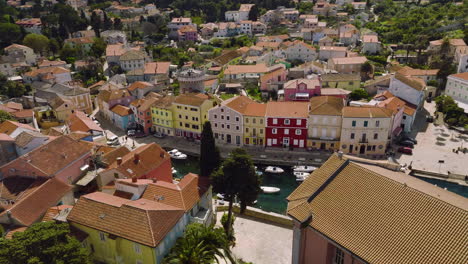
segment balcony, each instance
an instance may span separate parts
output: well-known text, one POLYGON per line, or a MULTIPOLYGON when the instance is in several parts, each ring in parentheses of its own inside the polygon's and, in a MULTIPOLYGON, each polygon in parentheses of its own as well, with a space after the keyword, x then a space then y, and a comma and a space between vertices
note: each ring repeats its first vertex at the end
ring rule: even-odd
POLYGON ((361 138, 359 141, 359 143, 368 143, 368 139, 366 138, 361 138))
POLYGON ((206 225, 210 224, 211 220, 211 209, 200 208, 200 209, 195 216, 191 216, 191 222, 197 223, 201 224, 206 225))

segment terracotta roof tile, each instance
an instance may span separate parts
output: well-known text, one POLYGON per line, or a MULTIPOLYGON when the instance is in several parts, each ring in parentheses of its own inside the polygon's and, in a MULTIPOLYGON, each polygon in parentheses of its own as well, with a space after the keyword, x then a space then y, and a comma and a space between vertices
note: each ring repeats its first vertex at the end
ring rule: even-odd
POLYGON ((466 236, 468 232, 468 199, 405 174, 370 165, 366 165, 334 155, 308 177, 288 198, 288 214, 296 220, 307 223, 310 227, 358 257, 367 263, 380 263, 384 264, 403 263, 468 263, 468 250, 466 236))
POLYGON ((184 94, 177 96, 174 101, 174 103, 178 104, 195 106, 199 107, 200 106, 207 100, 209 100, 209 97, 203 94, 184 94))
POLYGON ((159 244, 176 224, 183 215, 184 211, 175 207, 152 201, 145 199, 130 201, 126 199, 99 192, 95 192, 81 197, 68 216, 67 220, 72 223, 76 223, 132 241, 146 245, 154 248, 159 244))
POLYGON ((448 77, 453 77, 465 80, 468 80, 468 72, 464 72, 464 73, 453 74, 448 77))
POLYGON ((199 192, 199 176, 189 173, 177 184, 160 181, 153 183, 148 184, 146 189, 142 196, 142 198, 155 201, 176 207, 185 210, 186 212, 191 210, 196 203, 201 199, 202 192, 199 192), (165 197, 162 199, 158 198, 165 197))
POLYGON ((354 118, 352 117, 359 118, 391 118, 392 116, 392 111, 388 109, 377 107, 368 106, 364 106, 356 107, 350 106, 348 107, 344 107, 343 110, 343 118, 349 118, 347 117, 354 118))
POLYGON ((109 169, 116 169, 128 178, 134 178, 132 177, 140 178, 150 172, 161 166, 165 162, 169 160, 170 162, 170 155, 165 151, 160 146, 155 143, 152 143, 141 146, 130 152, 122 156, 122 162, 119 166, 116 161, 112 163, 109 167, 109 169), (136 161, 135 154, 138 158, 138 161, 136 161))
POLYGON ((59 205, 51 207, 46 211, 46 212, 42 219, 42 222, 53 221, 54 221, 54 217, 56 217, 62 210, 67 209, 73 208, 73 206, 69 205, 59 205))
POLYGON ((266 109, 266 117, 279 117, 300 118, 304 118, 308 117, 309 111, 309 102, 268 102, 266 109))
POLYGON ((87 117, 85 113, 80 111, 76 111, 75 113, 70 116, 68 121, 67 122, 71 132, 81 131, 82 132, 88 132, 92 130, 97 131, 103 131, 103 129, 91 119, 92 118, 87 117))
POLYGON ((245 112, 249 104, 256 103, 248 97, 246 96, 244 96, 240 95, 242 96, 237 96, 229 99, 221 103, 224 105, 242 114, 245 112))
POLYGON ((144 74, 168 74, 169 72, 170 64, 172 63, 168 62, 148 62, 150 63, 146 63, 144 69, 144 74))
POLYGON ((310 100, 310 114, 313 115, 337 115, 341 116, 343 107, 344 107, 344 103, 343 99, 339 97, 329 96, 315 96, 317 97, 312 97, 310 100))
POLYGON ((120 105, 116 105, 110 109, 111 111, 112 112, 120 116, 125 116, 132 115, 133 113, 133 111, 128 107, 120 105))
POLYGON ((26 124, 24 124, 14 121, 7 120, 0 124, 0 133, 3 133, 9 135, 15 131, 16 129, 20 127, 31 131, 37 131, 36 129, 26 124))
POLYGON ((355 57, 349 57, 337 58, 333 58, 331 59, 335 65, 346 64, 362 64, 366 62, 367 60, 367 58, 363 56, 359 56, 355 57))
POLYGON ((259 64, 255 65, 228 65, 224 72, 226 74, 231 74, 250 73, 264 73, 268 72, 268 68, 266 64, 259 64))
POLYGON ((0 133, 0 141, 15 141, 15 139, 4 133, 0 133))
POLYGON ((395 75, 395 79, 396 79, 402 82, 410 87, 419 91, 423 91, 426 86, 426 83, 421 79, 417 77, 414 77, 406 76, 397 72, 395 75))
MULTIPOLYGON (((10 216, 17 222, 24 226, 29 226, 39 220, 44 215, 48 208, 57 204, 65 194, 72 190, 72 186, 69 185, 55 178, 50 178, 33 191, 9 208, 10 216)), ((0 213, 0 217, 8 212, 4 212, 0 213)))

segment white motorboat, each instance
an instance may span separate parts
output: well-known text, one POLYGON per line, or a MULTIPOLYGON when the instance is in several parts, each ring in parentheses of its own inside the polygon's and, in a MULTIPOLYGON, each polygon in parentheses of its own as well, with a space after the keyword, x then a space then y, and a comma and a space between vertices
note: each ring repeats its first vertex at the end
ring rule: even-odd
POLYGON ((223 194, 218 193, 216 196, 218 196, 216 197, 222 200, 224 200, 224 198, 225 198, 223 194))
POLYGON ((187 159, 187 155, 180 152, 176 152, 176 153, 171 155, 172 158, 174 159, 183 160, 187 159))
POLYGON ((280 188, 274 187, 264 186, 259 187, 262 189, 264 193, 269 194, 277 193, 280 192, 280 188))
POLYGON ((172 174, 176 174, 177 172, 177 170, 173 168, 172 169, 172 174))
POLYGON ((293 172, 293 174, 297 177, 303 177, 308 176, 311 174, 307 172, 293 172))
POLYGON ((180 152, 176 149, 173 149, 167 152, 170 154, 171 155, 172 154, 176 154, 174 153, 180 152))
POLYGON ((266 166, 265 172, 279 174, 279 173, 283 173, 285 171, 282 168, 273 166, 268 166, 267 168, 266 166))
POLYGON ((298 182, 302 182, 310 176, 310 174, 308 174, 306 175, 296 176, 296 181, 298 182))
POLYGON ((308 165, 303 165, 299 166, 294 166, 293 168, 294 172, 312 172, 317 169, 317 167, 308 165))

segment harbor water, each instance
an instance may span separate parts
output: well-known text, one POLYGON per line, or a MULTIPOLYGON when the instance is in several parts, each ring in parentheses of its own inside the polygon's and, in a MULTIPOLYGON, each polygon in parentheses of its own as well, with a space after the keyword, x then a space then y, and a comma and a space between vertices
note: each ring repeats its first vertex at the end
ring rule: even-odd
MULTIPOLYGON (((279 174, 266 173, 265 170, 266 166, 255 164, 262 173, 262 181, 261 185, 264 186, 275 187, 280 188, 280 192, 272 194, 268 194, 262 193, 258 195, 257 203, 253 206, 262 210, 282 214, 286 213, 287 204, 286 197, 294 191, 300 183, 297 183, 291 167, 282 167, 285 171, 279 174)), ((190 157, 185 160, 172 160, 172 165, 178 172, 173 176, 176 178, 181 178, 188 173, 192 172, 198 174, 199 172, 198 158, 188 156, 190 157)), ((468 197, 468 187, 441 180, 418 177, 420 179, 433 184, 462 196, 468 197)))

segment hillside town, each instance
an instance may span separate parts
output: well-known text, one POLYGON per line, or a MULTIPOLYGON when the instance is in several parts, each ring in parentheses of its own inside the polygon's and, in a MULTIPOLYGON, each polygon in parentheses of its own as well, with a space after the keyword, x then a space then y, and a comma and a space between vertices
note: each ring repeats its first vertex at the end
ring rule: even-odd
POLYGON ((240 0, 108 1, 96 0, 0 1, 0 263, 94 263, 179 264, 231 263, 235 264, 468 263, 468 80, 468 1, 464 1, 320 0, 240 0))

